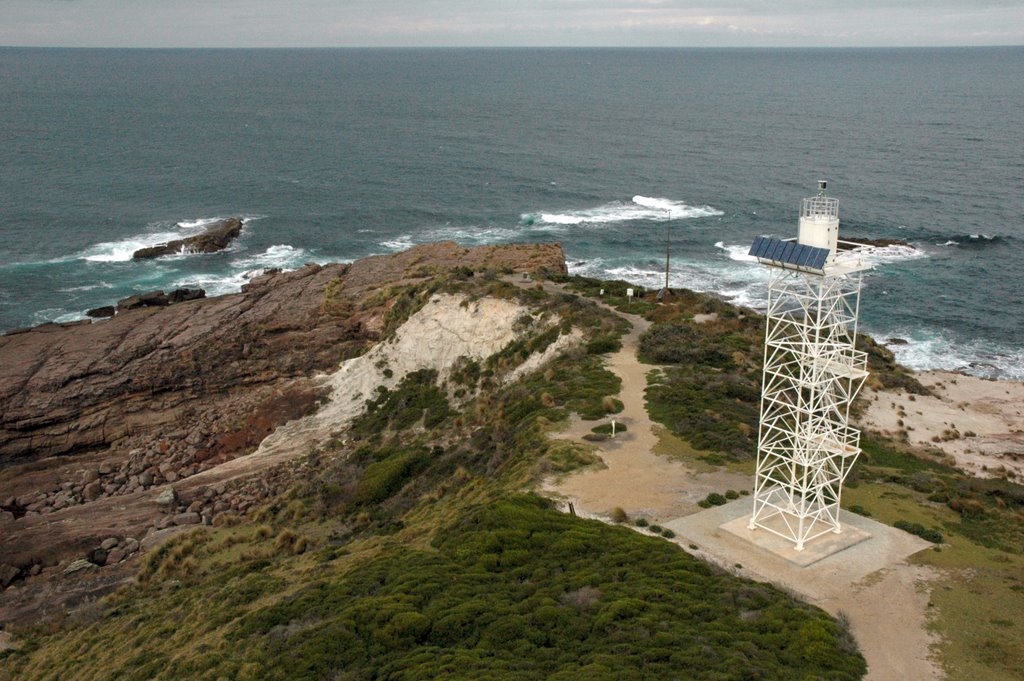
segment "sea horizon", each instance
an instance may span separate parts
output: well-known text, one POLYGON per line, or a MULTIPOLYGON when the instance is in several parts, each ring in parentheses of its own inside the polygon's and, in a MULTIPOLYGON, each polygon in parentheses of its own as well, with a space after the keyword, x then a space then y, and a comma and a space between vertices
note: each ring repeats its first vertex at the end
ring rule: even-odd
POLYGON ((1021 344, 1024 292, 1012 273, 1024 266, 1024 165, 1012 143, 1024 126, 1017 94, 1024 89, 1024 48, 1012 45, 967 47, 575 47, 113 48, 3 47, 0 110, 8 124, 0 137, 6 194, 0 201, 0 330, 82 318, 85 311, 140 291, 202 286, 211 295, 232 292, 265 268, 354 259, 445 238, 467 244, 562 241, 571 272, 656 285, 663 275, 664 229, 669 219, 674 246, 672 285, 717 293, 734 303, 762 306, 767 276, 745 254, 754 235, 795 236, 797 205, 824 178, 840 202, 841 236, 902 239, 915 248, 876 250, 877 268, 865 279, 863 329, 880 339, 901 338, 908 344, 892 347, 900 361, 916 369, 959 369, 989 377, 1024 379, 1021 344), (242 236, 224 253, 132 262, 134 249, 194 232, 230 215, 247 219, 242 236))

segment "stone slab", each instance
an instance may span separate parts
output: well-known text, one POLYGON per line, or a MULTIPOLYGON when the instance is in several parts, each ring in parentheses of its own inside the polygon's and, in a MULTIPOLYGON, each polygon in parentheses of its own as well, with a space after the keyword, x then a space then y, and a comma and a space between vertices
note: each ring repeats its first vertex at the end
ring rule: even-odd
MULTIPOLYGON (((761 577, 804 593, 826 593, 830 584, 853 584, 872 573, 902 562, 908 557, 933 545, 923 539, 857 514, 841 511, 840 522, 850 537, 859 536, 858 541, 833 551, 822 548, 818 557, 811 553, 814 560, 803 565, 791 560, 789 556, 771 549, 743 536, 752 510, 752 498, 745 497, 727 504, 659 524, 675 532, 680 545, 695 544, 698 548, 695 552, 730 569, 741 564, 745 575, 761 577), (734 533, 724 526, 735 523, 742 527, 743 533, 734 533), (814 584, 820 584, 822 588, 809 588, 814 584)), ((803 553, 812 549, 809 542, 803 553)), ((762 531, 764 535, 775 536, 762 531)))
MULTIPOLYGON (((838 533, 828 532, 805 543, 803 551, 797 551, 794 543, 764 528, 748 529, 749 514, 734 519, 720 525, 720 529, 763 549, 800 567, 806 567, 830 556, 869 539, 871 535, 867 532, 848 523, 840 523, 842 532, 838 533)), ((768 525, 778 531, 782 531, 783 520, 774 517, 768 525)))

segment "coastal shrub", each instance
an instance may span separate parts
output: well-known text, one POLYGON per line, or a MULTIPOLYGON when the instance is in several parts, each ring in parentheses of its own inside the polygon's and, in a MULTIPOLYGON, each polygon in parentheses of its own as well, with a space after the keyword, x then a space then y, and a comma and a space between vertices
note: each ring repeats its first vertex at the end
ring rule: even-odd
POLYGON ((937 530, 926 528, 918 523, 913 523, 903 520, 899 520, 894 523, 894 527, 915 535, 920 537, 925 540, 937 544, 943 542, 943 535, 937 530))
POLYGON ((639 359, 643 362, 654 364, 697 364, 721 367, 726 367, 730 365, 731 354, 724 344, 712 341, 697 324, 691 321, 680 321, 663 324, 655 324, 641 336, 639 344, 639 359))
POLYGON ((671 367, 662 373, 661 382, 649 385, 645 393, 648 411, 651 417, 697 449, 724 454, 735 460, 746 460, 754 457, 760 395, 760 388, 757 375, 714 371, 700 367, 671 367))
POLYGON ((476 360, 467 356, 463 356, 458 358, 454 364, 450 376, 453 383, 469 387, 475 387, 481 376, 481 364, 476 360))
POLYGON ((425 457, 422 452, 411 451, 396 453, 380 461, 376 461, 367 467, 359 480, 353 495, 353 502, 357 504, 368 504, 377 503, 393 495, 411 475, 425 463, 425 457))
POLYGON ((620 507, 616 507, 611 510, 610 517, 611 521, 619 524, 627 522, 629 518, 626 512, 620 507))
POLYGON ((601 335, 589 341, 586 346, 586 350, 589 354, 598 355, 615 352, 621 349, 622 345, 618 337, 606 335, 601 335))
POLYGON ((671 539, 676 536, 674 532, 670 529, 666 528, 662 530, 661 534, 664 538, 671 539))
MULTIPOLYGON (((611 423, 606 423, 592 428, 592 432, 598 434, 611 435, 612 431, 612 427, 611 423)), ((615 434, 626 432, 628 429, 626 425, 622 423, 616 422, 615 429, 615 434)))
POLYGON ((706 501, 708 505, 713 506, 718 506, 726 504, 728 500, 725 496, 721 494, 716 492, 712 492, 707 495, 704 501, 706 501))
POLYGON ((735 490, 730 489, 725 492, 725 498, 730 500, 734 500, 739 498, 739 493, 735 490))
POLYGON ((423 421, 424 428, 432 428, 445 420, 451 413, 446 396, 436 385, 437 374, 435 370, 425 369, 409 373, 392 391, 381 387, 376 399, 366 400, 366 413, 356 420, 351 427, 352 432, 364 435, 378 434, 388 429, 401 430, 423 421))
POLYGON ((866 517, 871 517, 871 513, 861 505, 856 504, 850 506, 848 510, 853 513, 866 517))
POLYGON ((646 527, 650 524, 648 522, 645 518, 641 517, 634 520, 634 525, 641 528, 646 527))
MULTIPOLYGON (((776 589, 719 573, 669 544, 604 524, 559 514, 545 501, 529 495, 493 503, 464 516, 438 535, 430 552, 397 545, 353 571, 327 578, 273 604, 255 608, 230 627, 228 653, 258 665, 265 679, 320 679, 340 671, 351 677, 444 678, 454 670, 473 678, 589 678, 598 660, 612 678, 696 678, 740 678, 756 667, 767 678, 857 679, 866 671, 862 656, 841 650, 842 629, 819 609, 808 606, 791 607, 789 597, 776 589), (757 612, 757 618, 740 617, 741 610, 757 612)), ((176 673, 183 662, 176 659, 166 671, 176 673)))
POLYGON ((605 412, 609 414, 618 413, 622 411, 624 407, 623 403, 615 397, 607 396, 602 399, 602 406, 605 412))

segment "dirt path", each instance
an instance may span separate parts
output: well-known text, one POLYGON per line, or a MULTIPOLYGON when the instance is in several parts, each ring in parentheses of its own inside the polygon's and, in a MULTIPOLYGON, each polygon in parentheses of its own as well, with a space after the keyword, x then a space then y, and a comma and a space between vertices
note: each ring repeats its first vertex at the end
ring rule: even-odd
MULTIPOLYGON (((648 372, 655 367, 642 364, 637 360, 639 337, 651 324, 645 319, 608 308, 631 322, 634 328, 623 338, 622 349, 608 358, 607 368, 622 379, 622 387, 618 397, 624 405, 622 412, 614 417, 617 423, 627 425, 628 431, 597 444, 597 452, 607 467, 603 469, 585 471, 558 481, 548 481, 544 488, 546 492, 555 494, 590 512, 606 516, 617 506, 632 516, 642 516, 657 523, 699 510, 697 503, 711 492, 749 486, 750 481, 745 476, 723 471, 701 473, 679 462, 653 453, 659 439, 647 412, 644 399, 648 372)), ((597 422, 584 422, 574 415, 569 428, 556 436, 580 442, 597 422)))
MULTIPOLYGON (((657 427, 647 414, 644 398, 650 366, 641 364, 636 357, 640 335, 651 325, 645 319, 606 307, 633 323, 633 330, 623 338, 623 348, 608 358, 607 368, 623 380, 619 398, 625 407, 615 420, 628 426, 628 432, 595 444, 596 452, 608 467, 598 470, 588 470, 559 479, 546 480, 541 490, 572 503, 581 516, 605 519, 616 506, 625 510, 631 517, 642 516, 659 523, 701 511, 696 503, 710 492, 728 489, 748 489, 753 485, 750 477, 726 471, 700 472, 654 452, 658 442, 657 427)), ((845 612, 869 666, 868 681, 933 681, 943 677, 930 652, 937 641, 927 628, 928 583, 937 576, 930 569, 897 562, 856 581, 843 582, 841 576, 800 574, 806 571, 767 554, 753 563, 745 559, 742 575, 780 585, 835 616, 845 612)), ((596 423, 573 418, 568 428, 555 436, 591 445, 582 439, 596 423)), ((732 556, 697 553, 702 557, 729 567, 738 561, 732 556)), ((545 288, 552 292, 560 288, 545 281, 545 288)), ((687 550, 681 536, 674 541, 687 550)))

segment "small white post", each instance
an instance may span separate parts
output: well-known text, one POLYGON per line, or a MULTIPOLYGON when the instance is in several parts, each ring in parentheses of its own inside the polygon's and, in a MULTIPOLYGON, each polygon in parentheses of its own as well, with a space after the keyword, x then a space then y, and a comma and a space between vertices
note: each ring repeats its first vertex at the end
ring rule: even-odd
POLYGON ((612 428, 611 431, 611 435, 614 439, 616 432, 616 421, 612 418, 611 424, 612 428))
POLYGON ((632 288, 627 288, 627 306, 630 304, 634 295, 634 289, 632 288))

